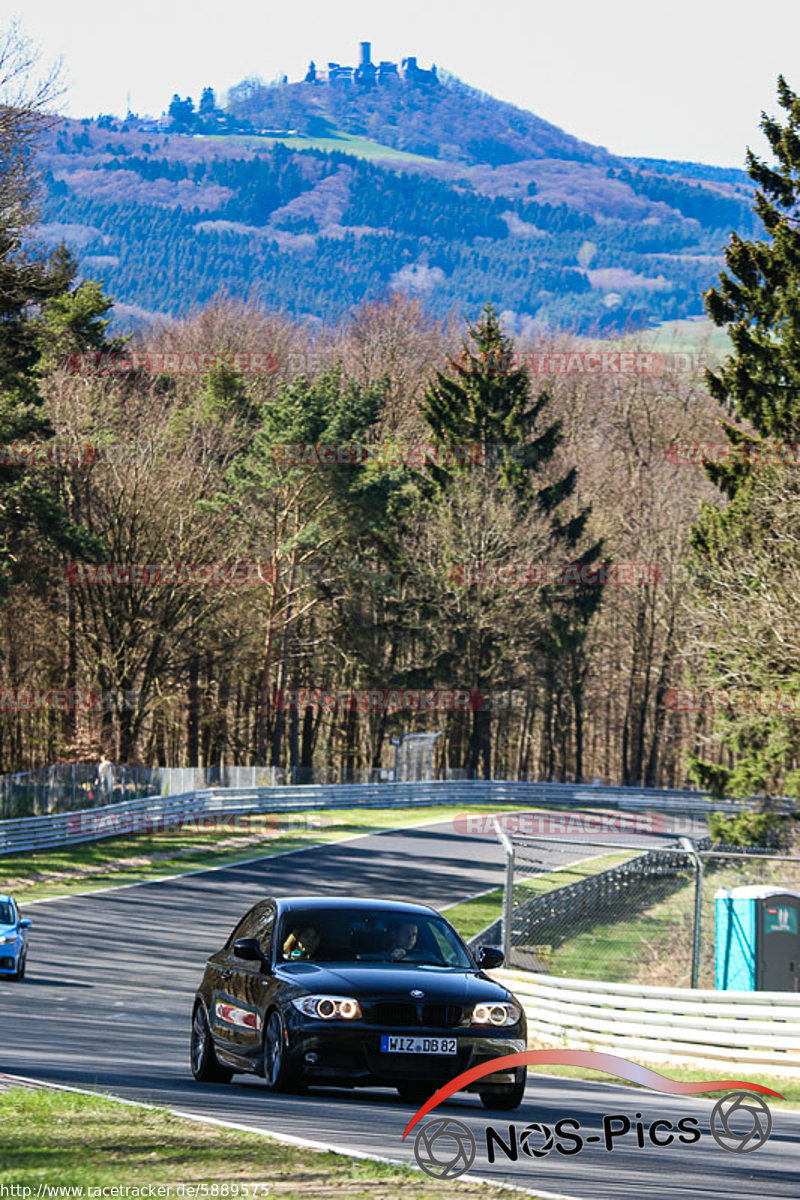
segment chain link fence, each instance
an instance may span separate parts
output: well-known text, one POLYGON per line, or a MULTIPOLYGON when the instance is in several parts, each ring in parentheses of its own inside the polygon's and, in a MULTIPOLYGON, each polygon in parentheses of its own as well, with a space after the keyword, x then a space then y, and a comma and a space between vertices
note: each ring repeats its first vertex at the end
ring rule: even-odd
POLYGON ((784 891, 800 891, 800 857, 714 845, 709 838, 692 841, 684 837, 671 845, 645 848, 634 843, 582 842, 580 846, 567 846, 562 840, 516 836, 507 843, 508 860, 503 901, 504 916, 483 932, 476 941, 504 944, 508 966, 561 977, 661 986, 715 988, 715 895, 718 890, 753 885, 784 891))
MULTIPOLYGON (((0 819, 22 818, 87 809, 152 796, 177 794, 210 787, 251 788, 301 784, 334 786, 343 783, 367 783, 392 781, 392 771, 379 769, 293 768, 259 766, 157 767, 110 764, 105 777, 99 776, 98 762, 53 765, 24 772, 0 775, 0 819)), ((432 776, 421 771, 407 775, 411 779, 426 779, 432 776)))
POLYGON ((37 816, 53 812, 68 812, 160 794, 161 788, 158 769, 136 766, 114 765, 100 777, 98 763, 74 763, 49 766, 29 771, 0 776, 0 819, 10 819, 37 816))

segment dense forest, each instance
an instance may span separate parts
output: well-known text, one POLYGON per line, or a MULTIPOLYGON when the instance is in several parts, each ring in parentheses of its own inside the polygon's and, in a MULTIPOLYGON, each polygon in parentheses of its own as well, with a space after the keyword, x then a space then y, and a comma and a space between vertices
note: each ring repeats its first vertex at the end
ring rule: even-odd
MULTIPOLYGON (((52 448, 34 457, 8 453, 0 463, 2 626, 0 764, 6 770, 107 752, 117 762, 174 764, 259 763, 288 768, 294 779, 364 777, 391 764, 392 737, 435 731, 437 770, 469 775, 618 781, 659 786, 695 781, 745 792, 797 789, 800 751, 796 711, 675 703, 678 689, 736 688, 797 698, 797 468, 778 459, 743 455, 703 467, 674 447, 703 441, 760 446, 800 441, 796 347, 797 238, 794 152, 800 101, 782 84, 789 131, 768 127, 784 173, 751 160, 757 215, 770 241, 731 240, 721 280, 704 301, 715 323, 732 331, 735 352, 708 373, 668 360, 658 372, 531 374, 525 354, 587 349, 571 334, 541 331, 515 339, 491 298, 531 284, 509 237, 494 237, 506 201, 353 160, 287 151, 212 162, 102 155, 81 198, 67 196, 52 162, 44 224, 76 213, 106 250, 127 220, 138 252, 126 263, 144 288, 207 277, 201 239, 187 234, 204 210, 182 204, 140 205, 130 195, 186 186, 214 201, 215 222, 276 216, 289 224, 316 214, 290 205, 327 185, 336 218, 396 224, 389 237, 356 240, 316 278, 317 296, 349 291, 353 310, 324 324, 293 320, 290 270, 280 311, 255 292, 244 301, 210 296, 188 315, 150 325, 126 343, 112 328, 113 302, 102 282, 86 278, 63 244, 44 254, 29 152, 43 134, 35 119, 10 125, 12 168, 0 176, 4 313, 0 345, 2 443, 52 448), (440 318, 402 290, 375 300, 360 275, 383 245, 389 269, 426 218, 441 245, 427 269, 451 279, 460 267, 476 292, 469 323, 440 318), (480 299, 476 261, 495 282, 480 299)), ((527 194, 515 208, 520 221, 554 222, 583 258, 636 253, 614 222, 573 225, 574 215, 527 194)), ((565 258, 536 265, 540 290, 566 279, 580 297, 587 278, 565 258)), ((221 233, 231 278, 260 278, 231 230, 221 233)), ((687 231, 678 223, 640 229, 650 255, 687 231)))

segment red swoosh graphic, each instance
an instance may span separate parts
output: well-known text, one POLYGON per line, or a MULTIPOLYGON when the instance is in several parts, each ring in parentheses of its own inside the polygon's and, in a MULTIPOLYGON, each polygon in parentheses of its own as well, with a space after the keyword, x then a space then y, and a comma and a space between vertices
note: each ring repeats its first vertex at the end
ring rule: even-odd
POLYGON ((661 1092, 677 1095, 691 1095, 712 1091, 737 1089, 758 1092, 784 1099, 782 1095, 762 1085, 743 1080, 724 1080, 693 1082, 679 1082, 641 1065, 615 1055, 594 1051, 553 1049, 521 1052, 500 1056, 463 1072, 434 1093, 416 1113, 405 1129, 403 1139, 423 1117, 456 1092, 484 1076, 495 1072, 525 1065, 546 1064, 571 1065, 602 1071, 661 1092))

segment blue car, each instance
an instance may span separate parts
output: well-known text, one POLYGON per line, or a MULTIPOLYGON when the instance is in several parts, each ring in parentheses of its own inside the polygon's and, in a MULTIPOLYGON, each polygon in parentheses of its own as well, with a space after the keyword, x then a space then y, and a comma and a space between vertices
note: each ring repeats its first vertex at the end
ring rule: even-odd
POLYGON ((23 979, 25 972, 28 944, 28 931, 31 924, 30 919, 21 917, 16 904, 11 896, 0 894, 0 977, 9 976, 13 979, 23 979))

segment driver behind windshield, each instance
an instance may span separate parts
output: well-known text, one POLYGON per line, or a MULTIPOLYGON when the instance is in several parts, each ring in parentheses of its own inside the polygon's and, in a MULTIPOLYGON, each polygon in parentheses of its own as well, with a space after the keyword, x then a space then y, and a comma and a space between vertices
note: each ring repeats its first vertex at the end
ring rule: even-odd
POLYGON ((394 925, 391 930, 390 937, 390 956, 392 960, 397 961, 407 959, 417 944, 418 932, 418 926, 416 922, 410 921, 404 921, 394 925))

